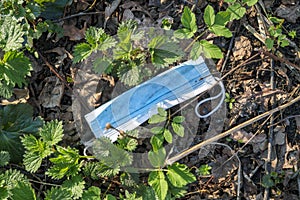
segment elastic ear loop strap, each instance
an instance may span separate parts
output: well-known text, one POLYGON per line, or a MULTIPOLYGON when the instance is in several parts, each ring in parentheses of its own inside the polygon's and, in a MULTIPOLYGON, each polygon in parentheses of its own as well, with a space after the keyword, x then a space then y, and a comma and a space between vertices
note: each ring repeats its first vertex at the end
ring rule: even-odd
POLYGON ((208 117, 218 110, 224 101, 225 97, 225 89, 223 84, 221 80, 220 79, 215 77, 216 80, 220 82, 218 84, 221 88, 221 89, 220 93, 215 96, 211 97, 208 98, 201 101, 196 105, 195 110, 195 114, 200 118, 206 118, 208 117), (201 105, 208 101, 209 101, 219 98, 221 96, 222 96, 220 101, 218 105, 208 113, 204 115, 199 114, 198 110, 201 105))

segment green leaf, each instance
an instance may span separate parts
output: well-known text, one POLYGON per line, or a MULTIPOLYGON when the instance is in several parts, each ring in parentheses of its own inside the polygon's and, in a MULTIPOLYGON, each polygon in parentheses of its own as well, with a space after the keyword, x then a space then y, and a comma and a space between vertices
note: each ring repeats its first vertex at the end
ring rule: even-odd
POLYGON ((0 151, 0 167, 2 167, 8 164, 10 160, 10 157, 9 152, 5 151, 0 151))
POLYGON ((163 108, 159 107, 158 107, 157 111, 158 109, 158 114, 164 117, 167 117, 167 110, 166 112, 163 108))
POLYGON ((243 0, 243 3, 245 3, 249 6, 251 6, 255 5, 258 1, 259 0, 243 0))
POLYGON ((265 174, 262 178, 262 182, 261 182, 263 187, 267 188, 271 188, 271 187, 275 186, 274 180, 273 180, 271 175, 269 174, 265 174))
POLYGON ((26 153, 24 157, 23 162, 25 166, 25 169, 30 172, 36 172, 39 168, 41 166, 42 160, 43 159, 39 154, 39 152, 35 151, 33 152, 26 152, 26 153))
POLYGON ((177 163, 175 163, 170 166, 168 166, 168 169, 167 176, 170 182, 176 187, 181 187, 186 186, 186 185, 195 181, 196 181, 196 177, 191 173, 186 165, 177 163))
POLYGON ((17 19, 13 17, 7 15, 3 18, 0 18, 0 48, 2 48, 5 52, 12 51, 20 49, 23 45, 24 40, 23 37, 26 33, 24 30, 24 25, 21 25, 21 23, 17 21, 17 19))
POLYGON ((13 193, 12 199, 15 200, 36 200, 36 196, 34 191, 30 184, 29 183, 19 182, 18 183, 11 191, 12 195, 13 193))
POLYGON ((231 13, 227 11, 219 11, 216 15, 215 20, 215 24, 218 25, 224 26, 229 22, 231 17, 231 13))
POLYGON ((167 36, 162 35, 154 37, 148 44, 149 51, 151 55, 151 60, 153 64, 165 66, 174 62, 181 58, 183 54, 183 52, 176 42, 170 40, 167 36))
POLYGON ((201 40, 200 43, 203 49, 204 53, 204 55, 208 58, 217 58, 215 59, 223 58, 223 55, 219 47, 213 44, 212 44, 205 40, 201 40))
POLYGON ((167 196, 168 188, 168 184, 166 180, 165 181, 165 176, 163 172, 161 171, 154 171, 149 174, 148 181, 149 185, 153 188, 159 200, 165 200, 166 196, 167 196))
POLYGON ((165 129, 163 133, 165 139, 168 143, 172 143, 172 137, 173 139, 172 134, 168 129, 165 129))
POLYGON ((213 25, 215 22, 215 17, 214 10, 212 6, 209 5, 205 8, 204 13, 204 20, 205 24, 209 27, 213 25))
POLYGON ((49 191, 48 189, 45 196, 45 200, 72 200, 72 196, 70 192, 66 189, 62 187, 52 187, 49 191))
POLYGON ((152 166, 157 168, 165 166, 164 165, 164 164, 166 156, 166 152, 165 148, 162 148, 158 149, 158 151, 149 151, 148 154, 148 158, 152 166))
POLYGON ((112 64, 111 59, 106 57, 97 57, 93 63, 93 69, 96 73, 101 74, 112 64))
POLYGON ((210 31, 214 33, 218 36, 223 36, 227 38, 232 37, 232 33, 229 29, 224 26, 215 24, 216 25, 214 25, 210 27, 209 28, 210 31))
POLYGON ((162 146, 164 141, 164 137, 163 134, 157 134, 153 136, 152 136, 150 140, 151 146, 152 144, 153 151, 158 151, 162 146))
POLYGON ((231 16, 230 21, 234 20, 235 19, 239 20, 240 19, 243 17, 246 12, 246 8, 242 7, 239 3, 234 3, 234 4, 229 6, 226 10, 227 11, 231 13, 231 16))
POLYGON ((4 55, 2 61, 0 59, 0 80, 2 80, 7 84, 5 85, 10 85, 14 86, 17 85, 21 88, 23 84, 26 84, 25 75, 30 75, 30 71, 32 68, 30 62, 28 58, 24 56, 23 52, 11 51, 4 53, 4 55))
POLYGON ((106 196, 104 200, 117 200, 113 195, 109 194, 107 195, 106 196))
POLYGON ((199 41, 196 41, 193 45, 190 52, 190 55, 189 55, 192 60, 194 60, 198 59, 203 51, 203 50, 202 46, 199 41))
POLYGON ((82 197, 83 191, 85 187, 85 185, 84 187, 85 182, 81 176, 77 175, 77 176, 72 177, 72 179, 67 180, 63 182, 62 187, 67 188, 65 189, 71 192, 73 200, 74 199, 78 199, 82 197))
POLYGON ((183 26, 191 31, 191 33, 195 33, 197 30, 196 18, 194 12, 193 14, 189 7, 184 7, 184 11, 182 17, 181 16, 181 21, 183 26))
POLYGON ((237 1, 235 0, 224 0, 224 2, 231 3, 233 3, 237 1))
POLYGON ((154 124, 166 121, 167 118, 164 116, 158 115, 160 114, 156 114, 152 116, 151 116, 148 121, 149 124, 154 124))
POLYGON ((41 17, 42 17, 49 20, 59 19, 59 18, 63 17, 64 12, 65 8, 68 4, 71 1, 67 0, 37 0, 41 2, 42 1, 47 2, 43 4, 43 8, 44 7, 42 14, 41 12, 41 17))
POLYGON ((164 130, 164 127, 158 126, 156 127, 154 127, 150 129, 150 132, 156 134, 162 134, 164 130))
POLYGON ((270 38, 266 38, 265 43, 266 46, 268 50, 271 50, 273 48, 274 44, 274 40, 273 40, 270 38))
POLYGON ((85 43, 80 43, 75 46, 73 56, 74 56, 73 61, 75 63, 77 63, 83 61, 85 59, 86 59, 92 54, 93 50, 89 44, 85 43))
POLYGON ((173 118, 172 121, 176 123, 180 123, 184 122, 185 118, 184 116, 177 116, 173 118))
POLYGON ((92 186, 87 189, 89 190, 84 190, 82 196, 82 200, 100 200, 101 191, 100 188, 93 186, 92 186))
POLYGON ((138 84, 140 81, 141 77, 140 76, 139 69, 138 67, 134 67, 129 70, 123 73, 120 77, 121 82, 129 86, 133 86, 138 84))
POLYGON ((174 31, 174 35, 176 38, 183 39, 188 39, 193 37, 194 36, 194 32, 193 34, 189 29, 185 28, 181 28, 183 29, 178 29, 174 31))
POLYGON ((60 122, 57 120, 53 120, 53 121, 46 123, 42 128, 39 133, 44 142, 48 143, 50 145, 55 145, 62 140, 63 136, 63 126, 61 120, 60 122))
POLYGON ((46 173, 48 175, 55 179, 60 179, 64 177, 68 177, 73 176, 79 173, 80 170, 83 162, 79 162, 80 157, 79 153, 77 149, 68 147, 69 148, 65 148, 58 146, 57 147, 57 151, 55 155, 55 157, 49 159, 53 164, 54 165, 50 167, 46 173))
POLYGON ((178 136, 183 137, 184 135, 184 127, 180 124, 173 122, 172 121, 171 125, 174 131, 178 136))
POLYGON ((6 106, 0 110, 0 150, 7 151, 9 152, 12 162, 16 163, 21 162, 24 153, 24 149, 20 139, 20 135, 21 136, 28 133, 36 133, 39 127, 41 127, 43 123, 40 118, 33 119, 32 114, 33 116, 33 110, 31 106, 27 104, 19 104, 15 105, 10 105, 6 106))
POLYGON ((131 165, 133 158, 131 154, 124 150, 111 143, 111 142, 108 138, 102 137, 97 139, 94 143, 93 148, 93 152, 96 158, 105 164, 108 168, 115 169, 118 171, 121 167, 123 167, 131 165))

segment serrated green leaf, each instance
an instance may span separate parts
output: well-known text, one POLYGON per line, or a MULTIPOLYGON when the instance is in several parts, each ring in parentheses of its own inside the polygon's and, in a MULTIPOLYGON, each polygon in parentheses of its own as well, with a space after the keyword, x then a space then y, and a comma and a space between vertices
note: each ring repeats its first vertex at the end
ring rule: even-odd
POLYGON ((11 191, 12 195, 13 193, 12 198, 14 200, 36 200, 36 196, 34 191, 30 184, 29 183, 19 182, 18 183, 11 191))
POLYGON ((188 39, 193 37, 194 36, 194 32, 193 34, 189 29, 183 28, 182 29, 178 29, 174 31, 174 35, 176 38, 183 39, 188 39))
POLYGON ((172 121, 171 125, 174 131, 178 136, 183 137, 184 135, 184 127, 180 124, 173 122, 172 121))
POLYGON ((274 44, 274 40, 273 40, 270 38, 266 38, 265 43, 266 46, 268 50, 271 50, 273 48, 274 44))
POLYGON ((83 191, 85 187, 85 182, 81 176, 77 175, 78 176, 75 176, 70 179, 63 182, 62 187, 66 188, 66 190, 70 191, 73 199, 78 199, 82 197, 83 191))
POLYGON ((170 166, 168 166, 168 169, 167 176, 170 182, 176 187, 181 187, 186 186, 186 185, 195 181, 196 181, 196 177, 191 173, 186 165, 177 163, 175 163, 170 166))
POLYGON ((184 7, 184 11, 182 15, 181 20, 183 26, 191 31, 191 33, 195 33, 197 31, 197 27, 195 14, 191 11, 189 7, 184 7))
POLYGON ((148 158, 152 166, 157 168, 165 166, 164 165, 164 164, 166 156, 166 152, 165 148, 161 148, 156 151, 149 151, 148 154, 148 158))
POLYGON ((163 133, 164 129, 164 127, 156 126, 158 127, 154 127, 150 129, 150 132, 155 134, 159 134, 163 133))
POLYGON ((219 11, 216 15, 215 20, 215 24, 218 25, 224 26, 229 22, 231 17, 231 13, 227 11, 219 11))
POLYGON ((89 44, 93 47, 95 48, 96 47, 98 42, 102 36, 103 35, 105 34, 104 29, 100 28, 97 28, 92 26, 88 28, 85 33, 85 38, 88 44, 89 44))
POLYGON ((7 200, 9 197, 10 196, 9 193, 8 189, 1 186, 1 183, 0 185, 0 199, 5 200, 7 200))
POLYGON ((2 167, 8 164, 10 160, 10 157, 9 152, 5 151, 0 151, 0 167, 2 167))
POLYGON ((201 54, 203 51, 203 49, 200 43, 201 42, 196 41, 193 45, 191 49, 189 57, 193 60, 194 60, 198 59, 201 54))
POLYGON ((72 200, 72 197, 71 192, 64 188, 60 187, 52 187, 49 191, 48 189, 45 196, 45 200, 72 200))
POLYGON ((93 147, 93 151, 96 158, 102 162, 107 166, 112 169, 118 169, 121 167, 123 167, 131 165, 133 158, 131 154, 124 150, 111 143, 111 142, 108 138, 102 137, 97 139, 94 143, 93 147))
POLYGON ((209 5, 208 4, 204 11, 204 16, 203 16, 205 24, 209 27, 213 25, 215 22, 215 15, 213 7, 209 5))
POLYGON ((75 46, 73 56, 74 56, 73 61, 75 63, 77 63, 83 61, 85 59, 86 59, 92 54, 93 50, 89 44, 85 43, 80 43, 75 46))
POLYGON ((168 188, 168 184, 165 178, 165 176, 163 172, 161 171, 154 171, 149 174, 148 181, 149 185, 153 188, 159 200, 165 200, 165 199, 167 195, 168 188))
POLYGON ((82 165, 82 161, 80 162, 79 162, 81 157, 77 149, 69 147, 68 148, 64 148, 59 146, 57 146, 57 151, 55 155, 55 157, 49 159, 53 164, 54 165, 50 167, 46 173, 48 175, 55 179, 60 179, 64 177, 67 177, 77 175, 80 170, 82 165))
POLYGON ((101 191, 100 188, 93 186, 92 186, 87 189, 89 190, 84 190, 82 196, 82 200, 100 200, 101 191))
POLYGON ((59 122, 58 120, 54 120, 45 124, 42 128, 39 133, 44 142, 48 143, 50 145, 55 145, 62 140, 63 136, 63 126, 61 121, 59 122))
POLYGON ((149 124, 154 124, 166 121, 167 118, 164 116, 158 115, 160 114, 156 114, 152 116, 151 116, 148 121, 149 124))
POLYGON ((10 153, 11 161, 16 163, 21 162, 24 153, 24 149, 20 139, 20 135, 21 136, 28 133, 36 133, 39 127, 41 127, 43 123, 40 118, 33 119, 32 114, 33 116, 33 110, 31 106, 27 104, 19 104, 15 105, 10 105, 6 106, 0 110, 0 150, 7 151, 10 153))
POLYGON ((201 40, 200 43, 203 49, 204 53, 204 55, 208 58, 215 58, 220 59, 218 58, 223 58, 223 55, 219 47, 213 44, 212 44, 205 40, 201 40))
POLYGON ((24 56, 23 52, 11 51, 5 53, 2 60, 0 60, 0 80, 1 80, 5 81, 7 85, 12 85, 13 87, 17 84, 21 88, 23 84, 27 84, 25 79, 26 75, 30 75, 30 70, 32 69, 31 64, 29 60, 30 59, 25 56, 24 56))
POLYGON ((0 185, 2 185, 9 190, 10 190, 15 187, 16 187, 19 182, 23 182, 29 184, 29 182, 26 176, 19 171, 14 169, 9 169, 4 172, 5 173, 0 173, 0 185))
POLYGON ((232 33, 229 29, 224 26, 215 24, 216 25, 214 25, 210 27, 209 28, 210 31, 214 33, 218 36, 223 36, 227 38, 232 37, 232 33))
POLYGON ((259 0, 243 0, 243 3, 245 3, 249 6, 251 6, 255 5, 258 1, 259 0))
POLYGON ((8 99, 12 96, 13 92, 14 85, 6 83, 5 81, 0 81, 0 96, 4 97, 4 98, 8 99))
POLYGON ((111 59, 110 59, 106 57, 97 57, 93 63, 93 69, 96 73, 101 74, 112 64, 111 59))
POLYGON ((164 141, 164 137, 163 134, 157 134, 153 136, 152 136, 150 140, 151 146, 152 144, 153 151, 158 151, 162 146, 164 141))
POLYGON ((173 139, 172 134, 168 129, 165 129, 163 133, 165 139, 168 143, 172 143, 172 137, 173 139))
POLYGON ((6 15, 2 21, 0 17, 0 48, 4 50, 5 52, 12 51, 20 49, 23 45, 24 40, 23 37, 26 33, 24 30, 24 25, 18 22, 16 18, 6 15))
POLYGON ((180 123, 184 122, 185 118, 184 116, 176 116, 171 120, 176 123, 180 123))
POLYGON ((151 55, 151 60, 154 65, 160 65, 165 66, 171 63, 176 61, 182 57, 183 53, 180 47, 175 43, 177 42, 172 41, 166 36, 160 35, 162 36, 157 36, 152 39, 149 43, 148 45, 149 51, 151 55))
POLYGON ((246 8, 242 7, 241 4, 237 3, 233 3, 235 4, 229 6, 226 10, 227 11, 231 13, 231 16, 230 21, 234 20, 235 19, 239 20, 240 19, 243 17, 246 12, 246 8))
POLYGON ((141 78, 140 75, 138 67, 134 67, 132 68, 120 75, 120 78, 121 82, 129 86, 133 86, 138 84, 139 83, 141 78))
POLYGON ((33 152, 26 152, 25 156, 24 157, 23 162, 25 166, 25 169, 30 172, 36 172, 39 168, 41 165, 42 161, 42 157, 40 157, 39 152, 35 151, 33 152))

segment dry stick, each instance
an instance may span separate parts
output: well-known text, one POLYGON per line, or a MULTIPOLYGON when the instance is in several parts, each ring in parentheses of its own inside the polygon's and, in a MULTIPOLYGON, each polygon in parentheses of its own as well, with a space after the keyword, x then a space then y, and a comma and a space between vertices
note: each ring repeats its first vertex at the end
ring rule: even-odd
POLYGON ((208 139, 194 146, 171 158, 166 160, 165 163, 165 165, 169 165, 175 162, 192 153, 198 150, 202 147, 206 145, 210 144, 213 142, 215 142, 231 134, 232 133, 237 131, 266 117, 277 112, 286 108, 292 105, 300 100, 300 95, 289 102, 264 113, 257 116, 238 125, 218 135, 208 139))
POLYGON ((69 19, 76 17, 88 15, 91 15, 104 14, 104 11, 99 11, 95 12, 82 12, 72 15, 64 17, 59 19, 53 20, 53 22, 59 22, 69 19))
MULTIPOLYGON (((267 175, 271 173, 271 164, 273 143, 273 139, 274 131, 273 133, 274 128, 272 125, 269 129, 268 136, 268 146, 267 144, 268 149, 267 153, 267 157, 265 161, 265 170, 267 175)), ((273 90, 275 89, 274 76, 274 61, 272 58, 270 63, 271 65, 271 76, 270 78, 271 90, 273 90)), ((268 200, 270 195, 270 188, 268 187, 267 186, 264 190, 264 195, 263 200, 268 200)), ((276 96, 273 94, 271 98, 272 109, 274 107, 276 99, 276 96)), ((270 124, 271 126, 274 122, 274 116, 275 115, 271 114, 270 119, 270 124)))
POLYGON ((283 58, 281 58, 269 52, 264 50, 260 50, 262 53, 268 56, 273 59, 286 64, 291 66, 295 68, 300 71, 300 67, 299 66, 295 64, 290 62, 287 60, 283 58))

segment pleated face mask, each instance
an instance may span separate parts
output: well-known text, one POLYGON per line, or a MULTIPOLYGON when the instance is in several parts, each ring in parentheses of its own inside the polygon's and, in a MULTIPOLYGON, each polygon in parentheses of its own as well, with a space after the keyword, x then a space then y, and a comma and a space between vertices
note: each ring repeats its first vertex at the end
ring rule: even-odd
POLYGON ((203 118, 207 117, 217 110, 224 100, 225 96, 224 86, 221 81, 214 77, 210 72, 202 57, 199 57, 196 61, 189 60, 160 74, 145 82, 127 91, 99 107, 85 116, 86 119, 90 127, 96 138, 104 136, 110 138, 112 142, 117 140, 119 133, 117 130, 127 131, 132 130, 149 119, 152 115, 157 114, 157 108, 160 107, 164 109, 170 108, 194 97, 218 84, 220 85, 221 91, 217 96, 206 99, 198 103, 195 109, 195 111, 198 117, 203 118), (198 107, 203 103, 219 97, 221 96, 220 103, 206 115, 202 115, 198 113, 198 107), (108 123, 116 129, 105 129, 108 123))

